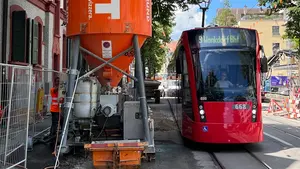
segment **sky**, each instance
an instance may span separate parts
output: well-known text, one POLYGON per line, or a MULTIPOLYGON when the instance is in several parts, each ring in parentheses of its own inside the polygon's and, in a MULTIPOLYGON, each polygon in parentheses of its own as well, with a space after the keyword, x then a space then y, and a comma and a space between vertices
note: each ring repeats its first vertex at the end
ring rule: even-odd
MULTIPOLYGON (((174 40, 178 40, 182 32, 182 31, 190 29, 197 27, 201 27, 202 13, 202 12, 199 8, 199 6, 190 6, 190 10, 183 12, 181 10, 177 10, 175 13, 176 17, 175 19, 176 25, 173 29, 173 31, 171 35, 173 41, 174 40)), ((222 8, 223 3, 223 0, 211 0, 211 3, 208 10, 206 11, 205 20, 205 24, 207 24, 211 23, 214 17, 216 17, 216 12, 218 8, 222 8)), ((243 8, 246 4, 247 8, 257 8, 258 0, 229 0, 232 8, 243 8)))

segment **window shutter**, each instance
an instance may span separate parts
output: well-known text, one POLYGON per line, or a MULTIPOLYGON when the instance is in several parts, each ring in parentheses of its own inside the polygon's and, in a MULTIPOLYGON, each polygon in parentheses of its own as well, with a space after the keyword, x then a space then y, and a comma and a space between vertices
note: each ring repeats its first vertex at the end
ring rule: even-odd
POLYGON ((39 48, 38 49, 39 43, 38 44, 39 40, 39 26, 38 22, 37 22, 33 20, 32 25, 32 61, 31 59, 33 65, 34 64, 38 64, 38 60, 39 48))
POLYGON ((26 40, 26 12, 24 11, 14 11, 12 14, 12 48, 11 46, 12 52, 12 61, 19 62, 25 62, 26 40))
POLYGON ((26 56, 26 62, 29 63, 31 62, 31 58, 30 60, 32 51, 32 44, 31 46, 32 42, 32 19, 27 19, 27 32, 26 39, 27 37, 26 42, 27 49, 26 56))

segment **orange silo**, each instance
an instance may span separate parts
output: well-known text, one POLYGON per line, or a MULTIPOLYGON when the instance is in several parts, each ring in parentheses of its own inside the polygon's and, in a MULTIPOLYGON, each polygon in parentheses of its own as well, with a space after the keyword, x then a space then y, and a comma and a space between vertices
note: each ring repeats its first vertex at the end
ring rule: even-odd
MULTIPOLYGON (((147 38, 152 35, 151 0, 74 0, 69 0, 68 9, 68 19, 67 34, 69 37, 80 36, 80 42, 82 47, 102 58, 107 61, 113 57, 129 48, 133 45, 133 36, 138 35, 139 46, 141 47, 147 38)), ((106 66, 96 72, 96 74, 101 84, 106 86, 109 81, 111 86, 117 86, 122 77, 122 73, 108 66, 106 66)), ((126 72, 129 72, 129 66, 134 58, 133 51, 119 57, 119 58, 110 63, 126 72)), ((104 63, 99 60, 84 53, 84 57, 91 68, 94 68, 104 63)))

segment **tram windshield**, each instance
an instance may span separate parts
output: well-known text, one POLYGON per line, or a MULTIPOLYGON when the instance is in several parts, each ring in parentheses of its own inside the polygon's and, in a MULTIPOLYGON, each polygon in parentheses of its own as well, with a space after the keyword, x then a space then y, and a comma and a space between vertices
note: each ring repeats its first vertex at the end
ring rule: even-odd
POLYGON ((252 100, 256 98, 256 80, 255 71, 256 66, 255 59, 255 50, 242 50, 222 49, 214 50, 204 50, 200 51, 200 65, 196 67, 198 67, 198 92, 201 98, 210 101, 248 101, 252 100))
POLYGON ((202 29, 189 32, 189 36, 190 46, 195 65, 195 72, 198 97, 204 101, 252 101, 256 100, 256 63, 256 32, 253 30, 234 28, 211 28, 209 29, 202 29))

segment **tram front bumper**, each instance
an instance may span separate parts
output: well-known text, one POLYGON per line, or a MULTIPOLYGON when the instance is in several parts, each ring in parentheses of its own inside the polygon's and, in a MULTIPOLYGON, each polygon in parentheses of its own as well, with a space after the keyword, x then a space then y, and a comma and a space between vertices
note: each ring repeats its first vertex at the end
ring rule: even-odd
MULTIPOLYGON (((263 140, 263 125, 260 121, 256 123, 233 123, 229 124, 217 123, 195 123, 194 122, 192 135, 190 135, 191 139, 196 142, 205 143, 228 144, 234 144, 255 143, 262 142, 263 140)), ((185 135, 184 132, 183 135, 185 135)))

